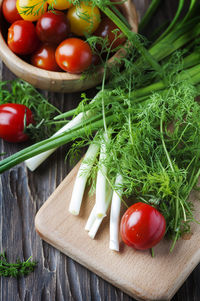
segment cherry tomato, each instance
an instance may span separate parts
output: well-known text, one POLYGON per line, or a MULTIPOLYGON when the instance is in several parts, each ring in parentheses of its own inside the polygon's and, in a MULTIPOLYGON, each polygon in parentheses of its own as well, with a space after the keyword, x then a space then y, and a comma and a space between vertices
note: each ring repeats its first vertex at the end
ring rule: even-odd
POLYGON ((18 20, 20 21, 16 21, 9 27, 8 32, 8 45, 10 49, 14 52, 18 54, 23 55, 29 54, 35 51, 39 45, 39 40, 37 36, 34 24, 31 22, 23 20, 18 20))
POLYGON ((52 8, 60 10, 64 10, 70 8, 72 5, 73 7, 73 4, 66 0, 48 0, 47 2, 52 8))
POLYGON ((112 50, 113 49, 124 43, 126 39, 125 36, 122 35, 122 33, 112 20, 111 20, 106 16, 104 16, 99 26, 95 32, 94 33, 95 36, 98 36, 104 38, 108 37, 109 47, 110 45, 112 50))
POLYGON ((38 20, 41 16, 45 12, 47 11, 47 2, 43 2, 42 6, 41 5, 42 2, 37 0, 17 0, 16 5, 17 9, 20 14, 23 20, 34 21, 38 20), (29 7, 30 8, 27 12, 27 7, 29 7), (32 6, 33 8, 32 10, 31 8, 32 6))
POLYGON ((56 46, 47 44, 44 44, 32 55, 31 60, 31 64, 39 68, 51 71, 59 71, 61 70, 57 64, 56 61, 55 56, 56 46))
POLYGON ((62 69, 70 73, 80 73, 87 69, 91 64, 92 60, 92 52, 90 47, 89 44, 82 40, 78 38, 70 38, 65 40, 57 47, 56 52, 56 59, 57 63, 60 67, 62 69))
POLYGON ((40 40, 45 43, 51 43, 58 44, 62 41, 68 37, 70 30, 70 26, 65 14, 63 12, 57 11, 49 11, 45 13, 41 16, 41 18, 37 21, 36 30, 37 34, 40 40))
POLYGON ((20 20, 22 19, 16 7, 16 0, 3 0, 2 8, 3 14, 5 18, 8 21, 6 22, 12 23, 18 20, 20 20))
POLYGON ((92 54, 92 60, 91 65, 97 66, 98 65, 101 63, 101 57, 100 56, 96 54, 92 54))
POLYGON ((136 249, 145 250, 151 248, 157 244, 163 237, 165 233, 166 227, 166 223, 164 218, 162 214, 158 210, 151 206, 145 203, 139 202, 129 207, 122 217, 120 227, 120 231, 122 239, 126 244, 136 249))
POLYGON ((71 7, 68 11, 67 13, 67 17, 70 23, 71 31, 75 34, 79 36, 83 36, 89 34, 91 34, 96 30, 99 25, 101 21, 101 17, 100 12, 98 8, 91 5, 85 5, 84 3, 80 3, 80 5, 71 7))
POLYGON ((5 140, 9 142, 21 142, 25 141, 29 138, 27 134, 24 133, 24 123, 27 127, 30 123, 33 123, 33 115, 30 109, 26 107, 27 106, 21 104, 7 103, 8 104, 4 104, 0 105, 0 137, 5 140))

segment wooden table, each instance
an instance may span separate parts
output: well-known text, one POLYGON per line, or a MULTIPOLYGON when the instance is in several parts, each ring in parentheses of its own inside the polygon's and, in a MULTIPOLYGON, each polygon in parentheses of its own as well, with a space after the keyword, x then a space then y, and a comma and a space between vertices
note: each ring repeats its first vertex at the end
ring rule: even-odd
MULTIPOLYGON (((38 266, 32 274, 25 278, 20 279, 4 278, 0 278, 0 301, 68 301, 72 300, 83 301, 89 300, 96 301, 102 300, 111 301, 121 300, 126 301, 134 300, 118 289, 103 280, 46 243, 35 233, 34 218, 38 210, 63 179, 69 172, 72 167, 68 161, 64 163, 65 156, 69 147, 69 145, 59 149, 41 168, 34 172, 27 171, 23 163, 0 175, 0 216, 1 220, 0 227, 1 234, 0 251, 6 250, 9 261, 14 261, 18 258, 22 260, 26 259, 32 255, 34 260, 38 261, 38 266)), ((200 300, 200 288, 199 284, 200 276, 200 264, 193 272, 181 288, 174 297, 172 301, 182 300, 187 301, 200 300)), ((80 98, 80 93, 68 94, 64 94, 50 93, 46 91, 41 91, 49 100, 63 111, 76 107, 80 98)), ((170 18, 179 1, 169 0, 162 3, 158 16, 154 21, 152 26, 156 26, 159 18, 170 18)), ((12 144, 6 143, 0 140, 0 153, 5 152, 11 154, 18 150, 19 146, 12 144)), ((0 61, 0 78, 4 80, 16 78, 0 61)), ((151 0, 134 0, 140 16, 142 15, 151 0)), ((87 92, 94 95, 94 89, 87 92)))

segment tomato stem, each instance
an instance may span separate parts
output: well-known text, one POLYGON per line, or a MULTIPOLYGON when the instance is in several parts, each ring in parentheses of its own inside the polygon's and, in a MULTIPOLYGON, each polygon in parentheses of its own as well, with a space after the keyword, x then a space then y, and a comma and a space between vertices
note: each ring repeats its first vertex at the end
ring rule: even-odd
POLYGON ((156 257, 155 256, 154 248, 151 248, 150 250, 152 258, 156 257))

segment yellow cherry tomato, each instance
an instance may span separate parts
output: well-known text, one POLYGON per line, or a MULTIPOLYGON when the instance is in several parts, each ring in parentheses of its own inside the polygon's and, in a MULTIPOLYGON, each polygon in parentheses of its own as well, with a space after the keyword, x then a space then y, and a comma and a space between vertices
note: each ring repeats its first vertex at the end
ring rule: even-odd
POLYGON ((67 17, 70 23, 71 32, 79 36, 84 36, 88 34, 92 34, 98 27, 101 21, 101 16, 98 7, 95 7, 89 4, 85 5, 85 4, 81 2, 80 5, 71 7, 68 11, 67 13, 67 17))
POLYGON ((73 4, 66 0, 48 0, 47 2, 52 8, 60 10, 64 10, 69 8, 73 6, 73 4))
POLYGON ((47 2, 44 1, 44 2, 37 0, 17 0, 16 5, 18 11, 20 15, 24 20, 31 21, 36 21, 41 17, 43 13, 47 11, 47 2))

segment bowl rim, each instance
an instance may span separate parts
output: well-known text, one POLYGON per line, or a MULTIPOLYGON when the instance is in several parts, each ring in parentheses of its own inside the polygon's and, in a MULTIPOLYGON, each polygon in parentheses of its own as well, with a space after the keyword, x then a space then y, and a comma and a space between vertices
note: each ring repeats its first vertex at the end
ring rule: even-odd
MULTIPOLYGON (((74 74, 63 71, 59 72, 51 71, 36 67, 25 61, 20 57, 15 54, 8 46, 3 36, 0 25, 0 57, 5 64, 16 76, 21 78, 29 82, 35 86, 41 88, 44 81, 49 81, 49 84, 46 85, 48 90, 56 91, 56 83, 60 82, 60 85, 63 86, 62 93, 65 89, 64 81, 66 85, 66 92, 70 91, 70 84, 74 83, 79 82, 78 86, 81 86, 81 89, 77 89, 72 87, 72 91, 84 90, 84 85, 86 89, 88 84, 85 78, 83 78, 82 74, 74 74), (38 81, 38 76, 40 79, 40 84, 38 81)), ((136 10, 132 0, 128 0, 121 5, 122 11, 126 16, 129 23, 132 31, 137 32, 138 26, 138 20, 136 10)), ((92 78, 93 83, 89 84, 89 88, 90 88, 100 82, 99 78, 102 77, 104 67, 100 66, 95 69, 95 77, 92 78)), ((108 61, 108 65, 112 64, 116 59, 124 55, 124 48, 120 48, 108 61)), ((3 0, 0 0, 0 18, 2 15, 2 6, 3 0)), ((58 92, 61 91, 58 87, 58 92)))

